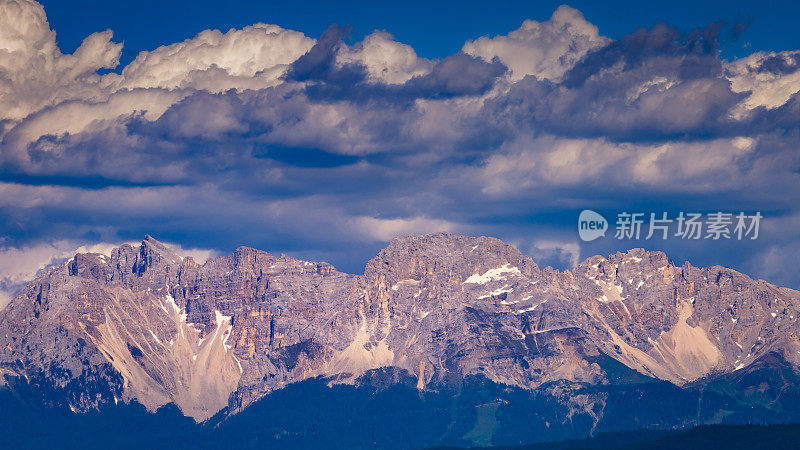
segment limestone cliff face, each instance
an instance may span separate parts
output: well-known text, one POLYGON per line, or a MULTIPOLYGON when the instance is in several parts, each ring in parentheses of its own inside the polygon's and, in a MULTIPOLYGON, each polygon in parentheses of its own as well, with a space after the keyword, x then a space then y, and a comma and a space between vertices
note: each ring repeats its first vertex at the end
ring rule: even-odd
POLYGON ((492 380, 557 396, 577 409, 594 414, 602 410, 604 395, 570 395, 570 386, 609 384, 611 379, 598 358, 608 356, 647 376, 683 385, 738 371, 774 351, 796 368, 800 363, 798 316, 800 293, 768 284, 721 267, 702 268, 673 266, 664 254, 637 249, 605 257, 595 256, 567 273, 538 267, 531 259, 497 239, 440 234, 396 238, 367 265, 364 275, 341 274, 328 264, 302 261, 246 248, 201 265, 180 256, 149 236, 138 247, 122 246, 109 255, 78 254, 68 262, 44 271, 0 313, 0 373, 42 380, 63 391, 65 403, 79 411, 107 402, 137 401, 152 410, 172 401, 186 414, 201 422, 227 406, 234 413, 267 393, 307 378, 320 376, 346 384, 372 368, 397 367, 416 377, 419 390, 455 383, 467 375, 482 374, 492 380))

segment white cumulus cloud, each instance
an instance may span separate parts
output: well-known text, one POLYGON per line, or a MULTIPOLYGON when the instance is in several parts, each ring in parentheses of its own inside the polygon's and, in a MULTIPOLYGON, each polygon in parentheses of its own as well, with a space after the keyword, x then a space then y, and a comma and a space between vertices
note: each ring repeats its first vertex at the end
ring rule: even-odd
POLYGON ((0 0, 0 120, 18 120, 45 107, 73 99, 96 99, 102 96, 100 85, 101 77, 96 71, 103 68, 113 68, 117 66, 122 46, 111 41, 112 32, 108 30, 90 35, 72 55, 62 54, 56 43, 56 34, 50 28, 42 6, 31 0, 0 0))
POLYGON ((111 74, 104 79, 105 84, 115 89, 132 88, 162 88, 166 89, 193 88, 216 92, 232 89, 258 89, 275 85, 291 63, 295 61, 312 47, 315 41, 296 31, 284 29, 276 25, 259 23, 239 29, 232 29, 225 33, 215 30, 205 30, 192 39, 142 52, 122 71, 121 75, 111 74))
POLYGON ((725 68, 733 91, 750 94, 742 101, 738 110, 733 114, 739 116, 745 115, 748 111, 761 106, 771 109, 785 104, 790 98, 800 90, 800 51, 787 51, 785 52, 758 52, 746 57, 740 58, 725 64, 725 68), (765 70, 764 64, 770 62, 785 70, 765 70))
POLYGON ((585 20, 581 12, 570 7, 561 5, 549 20, 544 22, 526 20, 521 27, 505 36, 483 37, 466 43, 462 49, 464 53, 490 61, 496 57, 511 70, 511 80, 518 80, 530 74, 540 79, 558 80, 590 50, 606 45, 611 41, 600 35, 597 27, 585 20))
POLYGON ((430 72, 433 62, 427 59, 419 57, 411 46, 397 42, 389 33, 377 30, 352 47, 343 46, 337 53, 337 60, 341 63, 359 63, 366 67, 371 79, 389 84, 401 84, 416 76, 424 75, 430 72))

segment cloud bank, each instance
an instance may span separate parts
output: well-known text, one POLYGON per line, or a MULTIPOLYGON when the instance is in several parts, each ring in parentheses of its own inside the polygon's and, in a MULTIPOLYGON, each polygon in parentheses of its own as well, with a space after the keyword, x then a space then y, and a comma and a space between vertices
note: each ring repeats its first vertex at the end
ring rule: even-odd
POLYGON ((640 246, 667 251, 673 257, 699 264, 723 264, 781 284, 800 288, 800 275, 792 268, 800 241, 796 219, 800 214, 800 52, 758 53, 731 62, 720 57, 717 24, 685 33, 661 24, 612 41, 570 6, 560 6, 546 22, 526 21, 503 36, 475 36, 454 56, 427 60, 385 31, 376 31, 358 42, 350 42, 347 29, 331 26, 318 39, 262 22, 240 29, 203 31, 193 38, 141 53, 126 67, 118 67, 122 46, 108 29, 89 35, 72 55, 61 53, 42 6, 31 0, 0 0, 0 256, 24 263, 0 265, 6 291, 28 279, 39 265, 54 261, 80 246, 137 240, 147 233, 188 248, 202 246, 224 253, 242 244, 330 262, 347 271, 360 271, 367 258, 396 234, 447 231, 495 236, 511 242, 542 264, 565 268, 586 256, 640 246), (752 242, 615 241, 607 238, 588 244, 578 242, 574 221, 581 210, 658 212, 761 211, 766 218, 761 238, 752 242))

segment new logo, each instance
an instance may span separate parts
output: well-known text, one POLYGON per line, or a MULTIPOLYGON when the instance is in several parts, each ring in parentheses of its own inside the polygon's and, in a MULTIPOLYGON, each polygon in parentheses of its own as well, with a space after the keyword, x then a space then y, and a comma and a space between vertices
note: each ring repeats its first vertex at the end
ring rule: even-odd
POLYGON ((603 238, 608 228, 608 223, 604 217, 598 213, 591 210, 583 210, 580 214, 578 220, 578 230, 580 239, 586 242, 592 241, 602 236, 603 238))

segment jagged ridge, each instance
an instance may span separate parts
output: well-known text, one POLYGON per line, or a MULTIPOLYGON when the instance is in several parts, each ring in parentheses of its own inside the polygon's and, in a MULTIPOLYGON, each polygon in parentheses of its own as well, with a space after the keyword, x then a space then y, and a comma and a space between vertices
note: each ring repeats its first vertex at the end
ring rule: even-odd
POLYGON ((614 382, 606 366, 598 362, 603 354, 645 375, 680 385, 701 383, 737 371, 774 352, 794 368, 800 365, 797 316, 800 294, 721 267, 673 266, 664 254, 637 249, 604 257, 591 257, 570 272, 539 268, 530 258, 495 238, 440 234, 398 237, 367 264, 364 275, 342 274, 326 263, 313 263, 242 247, 229 256, 212 259, 201 266, 148 236, 138 248, 125 244, 108 255, 82 254, 37 276, 0 314, 0 369, 8 375, 42 379, 64 390, 65 403, 79 411, 107 402, 138 401, 151 410, 172 401, 195 420, 205 420, 224 407, 235 413, 271 391, 318 375, 340 383, 349 383, 368 370, 389 366, 403 369, 415 378, 417 389, 435 389, 478 373, 496 382, 542 392, 562 399, 572 409, 601 420, 604 395, 569 395, 580 386, 603 386, 614 382))

